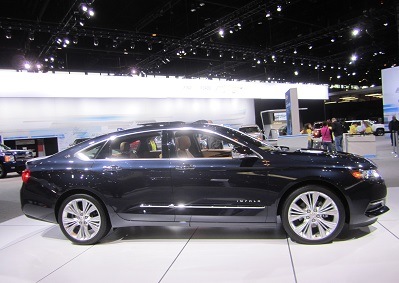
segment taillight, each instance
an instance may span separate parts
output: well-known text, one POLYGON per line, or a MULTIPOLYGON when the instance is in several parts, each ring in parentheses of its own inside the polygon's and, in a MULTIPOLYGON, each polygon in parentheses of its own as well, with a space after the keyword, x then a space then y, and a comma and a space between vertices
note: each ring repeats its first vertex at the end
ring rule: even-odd
POLYGON ((31 171, 28 169, 27 169, 23 171, 21 176, 22 178, 23 183, 27 183, 29 180, 31 176, 31 171))

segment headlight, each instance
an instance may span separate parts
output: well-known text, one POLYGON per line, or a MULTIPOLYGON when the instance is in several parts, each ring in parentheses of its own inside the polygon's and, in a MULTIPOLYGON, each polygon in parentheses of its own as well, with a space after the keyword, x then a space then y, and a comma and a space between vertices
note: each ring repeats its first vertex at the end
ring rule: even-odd
POLYGON ((357 179, 372 180, 377 180, 381 179, 381 175, 379 174, 377 170, 373 169, 367 170, 358 169, 360 170, 354 170, 350 173, 357 179))
POLYGON ((7 162, 14 162, 15 160, 14 156, 12 155, 7 155, 4 157, 6 163, 7 162))

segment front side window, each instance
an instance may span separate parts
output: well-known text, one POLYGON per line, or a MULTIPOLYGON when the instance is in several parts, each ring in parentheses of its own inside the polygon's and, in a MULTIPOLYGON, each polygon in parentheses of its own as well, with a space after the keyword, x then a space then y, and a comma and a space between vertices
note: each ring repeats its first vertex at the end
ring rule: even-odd
POLYGON ((221 158, 232 157, 232 150, 235 143, 227 138, 217 135, 217 134, 204 131, 196 130, 186 130, 182 131, 176 131, 174 134, 174 140, 176 151, 174 157, 181 158, 221 158))

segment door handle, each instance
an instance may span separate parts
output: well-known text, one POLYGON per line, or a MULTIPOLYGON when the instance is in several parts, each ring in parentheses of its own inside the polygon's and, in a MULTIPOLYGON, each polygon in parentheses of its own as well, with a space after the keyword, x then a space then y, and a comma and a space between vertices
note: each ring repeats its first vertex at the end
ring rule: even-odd
POLYGON ((110 172, 116 172, 121 170, 123 169, 119 166, 115 165, 111 165, 109 166, 103 166, 103 171, 110 172))
POLYGON ((194 170, 195 168, 195 166, 190 164, 181 164, 183 165, 176 166, 175 169, 179 171, 194 170))

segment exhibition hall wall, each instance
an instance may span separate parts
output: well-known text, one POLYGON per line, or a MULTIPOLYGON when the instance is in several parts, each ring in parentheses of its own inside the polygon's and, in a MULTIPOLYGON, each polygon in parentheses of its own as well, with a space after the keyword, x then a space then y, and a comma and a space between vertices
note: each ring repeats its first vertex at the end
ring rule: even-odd
POLYGON ((0 71, 0 81, 2 85, 0 89, 0 134, 4 140, 33 139, 53 137, 58 138, 58 147, 61 151, 78 138, 93 137, 107 132, 134 127, 138 124, 152 122, 211 120, 215 123, 227 125, 236 128, 243 124, 255 124, 255 112, 254 99, 284 99, 285 92, 291 88, 297 88, 299 100, 323 100, 328 98, 327 86, 309 85, 278 84, 255 82, 241 82, 218 80, 169 78, 161 77, 121 77, 96 74, 68 73, 36 73, 0 71))
POLYGON ((382 72, 382 83, 383 101, 384 119, 384 123, 387 124, 391 120, 393 115, 396 115, 396 117, 399 117, 399 79, 398 81, 399 75, 399 67, 393 67, 395 68, 383 69, 382 72))

